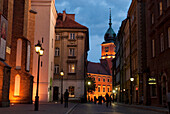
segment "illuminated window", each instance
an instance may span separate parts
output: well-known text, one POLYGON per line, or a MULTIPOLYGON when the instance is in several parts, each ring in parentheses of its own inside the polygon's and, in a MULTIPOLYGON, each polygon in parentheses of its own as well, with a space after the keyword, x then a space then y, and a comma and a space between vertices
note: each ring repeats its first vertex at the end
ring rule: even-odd
POLYGON ((108 52, 109 51, 109 47, 105 47, 105 52, 108 52))
POLYGON ((20 76, 18 74, 15 78, 15 85, 14 92, 14 96, 19 96, 20 92, 20 76))
POLYGON ((60 54, 60 50, 57 46, 57 48, 55 48, 55 56, 59 56, 60 54))
POLYGON ((155 57, 155 40, 153 38, 152 43, 152 57, 155 57))
POLYGON ((164 51, 164 37, 163 33, 161 33, 160 38, 161 48, 161 52, 164 51))
POLYGON ((75 64, 69 64, 69 73, 75 73, 75 64))
POLYGON ((74 90, 75 89, 74 86, 69 86, 69 97, 75 97, 74 90))
POLYGON ((60 40, 60 35, 56 35, 56 40, 60 40))
POLYGON ((163 12, 162 7, 162 2, 159 2, 159 12, 161 16, 163 12))
POLYGON ((168 29, 168 46, 170 49, 170 26, 168 29))
POLYGON ((75 33, 70 33, 70 39, 75 40, 75 33))
POLYGON ((70 48, 69 51, 69 56, 75 56, 75 49, 74 48, 70 48))
POLYGON ((110 81, 110 79, 106 79, 108 80, 109 83, 110 81))
POLYGON ((16 59, 16 69, 21 69, 21 65, 22 55, 22 41, 23 40, 19 39, 17 41, 17 46, 16 59))

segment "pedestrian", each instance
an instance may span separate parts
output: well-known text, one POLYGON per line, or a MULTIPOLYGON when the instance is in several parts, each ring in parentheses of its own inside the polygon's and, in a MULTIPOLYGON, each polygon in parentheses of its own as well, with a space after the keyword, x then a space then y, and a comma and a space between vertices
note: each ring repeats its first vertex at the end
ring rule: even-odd
POLYGON ((99 96, 98 99, 99 100, 98 104, 102 104, 102 96, 99 96))
POLYGON ((64 108, 65 107, 68 107, 68 103, 69 93, 67 88, 64 94, 65 104, 64 108))
POLYGON ((109 98, 110 105, 111 107, 111 103, 112 99, 110 94, 110 100, 109 98))
POLYGON ((96 96, 94 96, 94 104, 96 104, 96 96))
POLYGON ((105 96, 106 98, 106 107, 108 107, 109 100, 109 96, 107 92, 105 96))

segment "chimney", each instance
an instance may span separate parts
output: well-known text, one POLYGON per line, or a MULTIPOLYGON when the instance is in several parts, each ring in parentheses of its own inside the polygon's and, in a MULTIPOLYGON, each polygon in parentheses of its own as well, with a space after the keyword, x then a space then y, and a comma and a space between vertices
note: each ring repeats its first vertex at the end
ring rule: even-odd
POLYGON ((64 9, 63 14, 63 21, 65 21, 66 17, 66 13, 64 9))

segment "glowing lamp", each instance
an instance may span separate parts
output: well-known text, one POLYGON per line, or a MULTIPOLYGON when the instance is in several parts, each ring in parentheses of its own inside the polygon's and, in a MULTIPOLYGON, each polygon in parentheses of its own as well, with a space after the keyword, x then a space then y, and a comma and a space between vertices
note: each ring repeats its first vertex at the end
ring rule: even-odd
POLYGON ((118 90, 118 88, 114 88, 117 90, 118 90))
POLYGON ((130 82, 131 80, 133 83, 134 79, 135 78, 130 78, 130 82))
POLYGON ((115 93, 117 91, 114 90, 111 92, 115 93))
POLYGON ((41 48, 40 40, 39 42, 38 40, 38 44, 35 45, 35 49, 36 53, 39 53, 41 48))
POLYGON ((39 51, 40 56, 42 56, 44 52, 44 49, 42 47, 39 51))
POLYGON ((61 76, 64 76, 63 68, 60 73, 61 76))
POLYGON ((91 85, 91 82, 89 80, 88 85, 91 85))

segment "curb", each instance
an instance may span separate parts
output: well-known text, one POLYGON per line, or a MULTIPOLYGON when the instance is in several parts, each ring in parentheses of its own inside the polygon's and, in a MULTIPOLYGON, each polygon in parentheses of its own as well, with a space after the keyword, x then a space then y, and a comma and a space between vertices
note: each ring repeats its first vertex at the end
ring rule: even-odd
POLYGON ((73 110, 78 104, 79 103, 76 104, 65 113, 66 114, 70 114, 73 110))
POLYGON ((153 111, 158 112, 169 114, 169 112, 164 110, 155 109, 146 107, 140 107, 132 105, 118 104, 114 104, 117 105, 124 106, 128 107, 141 109, 153 111))

